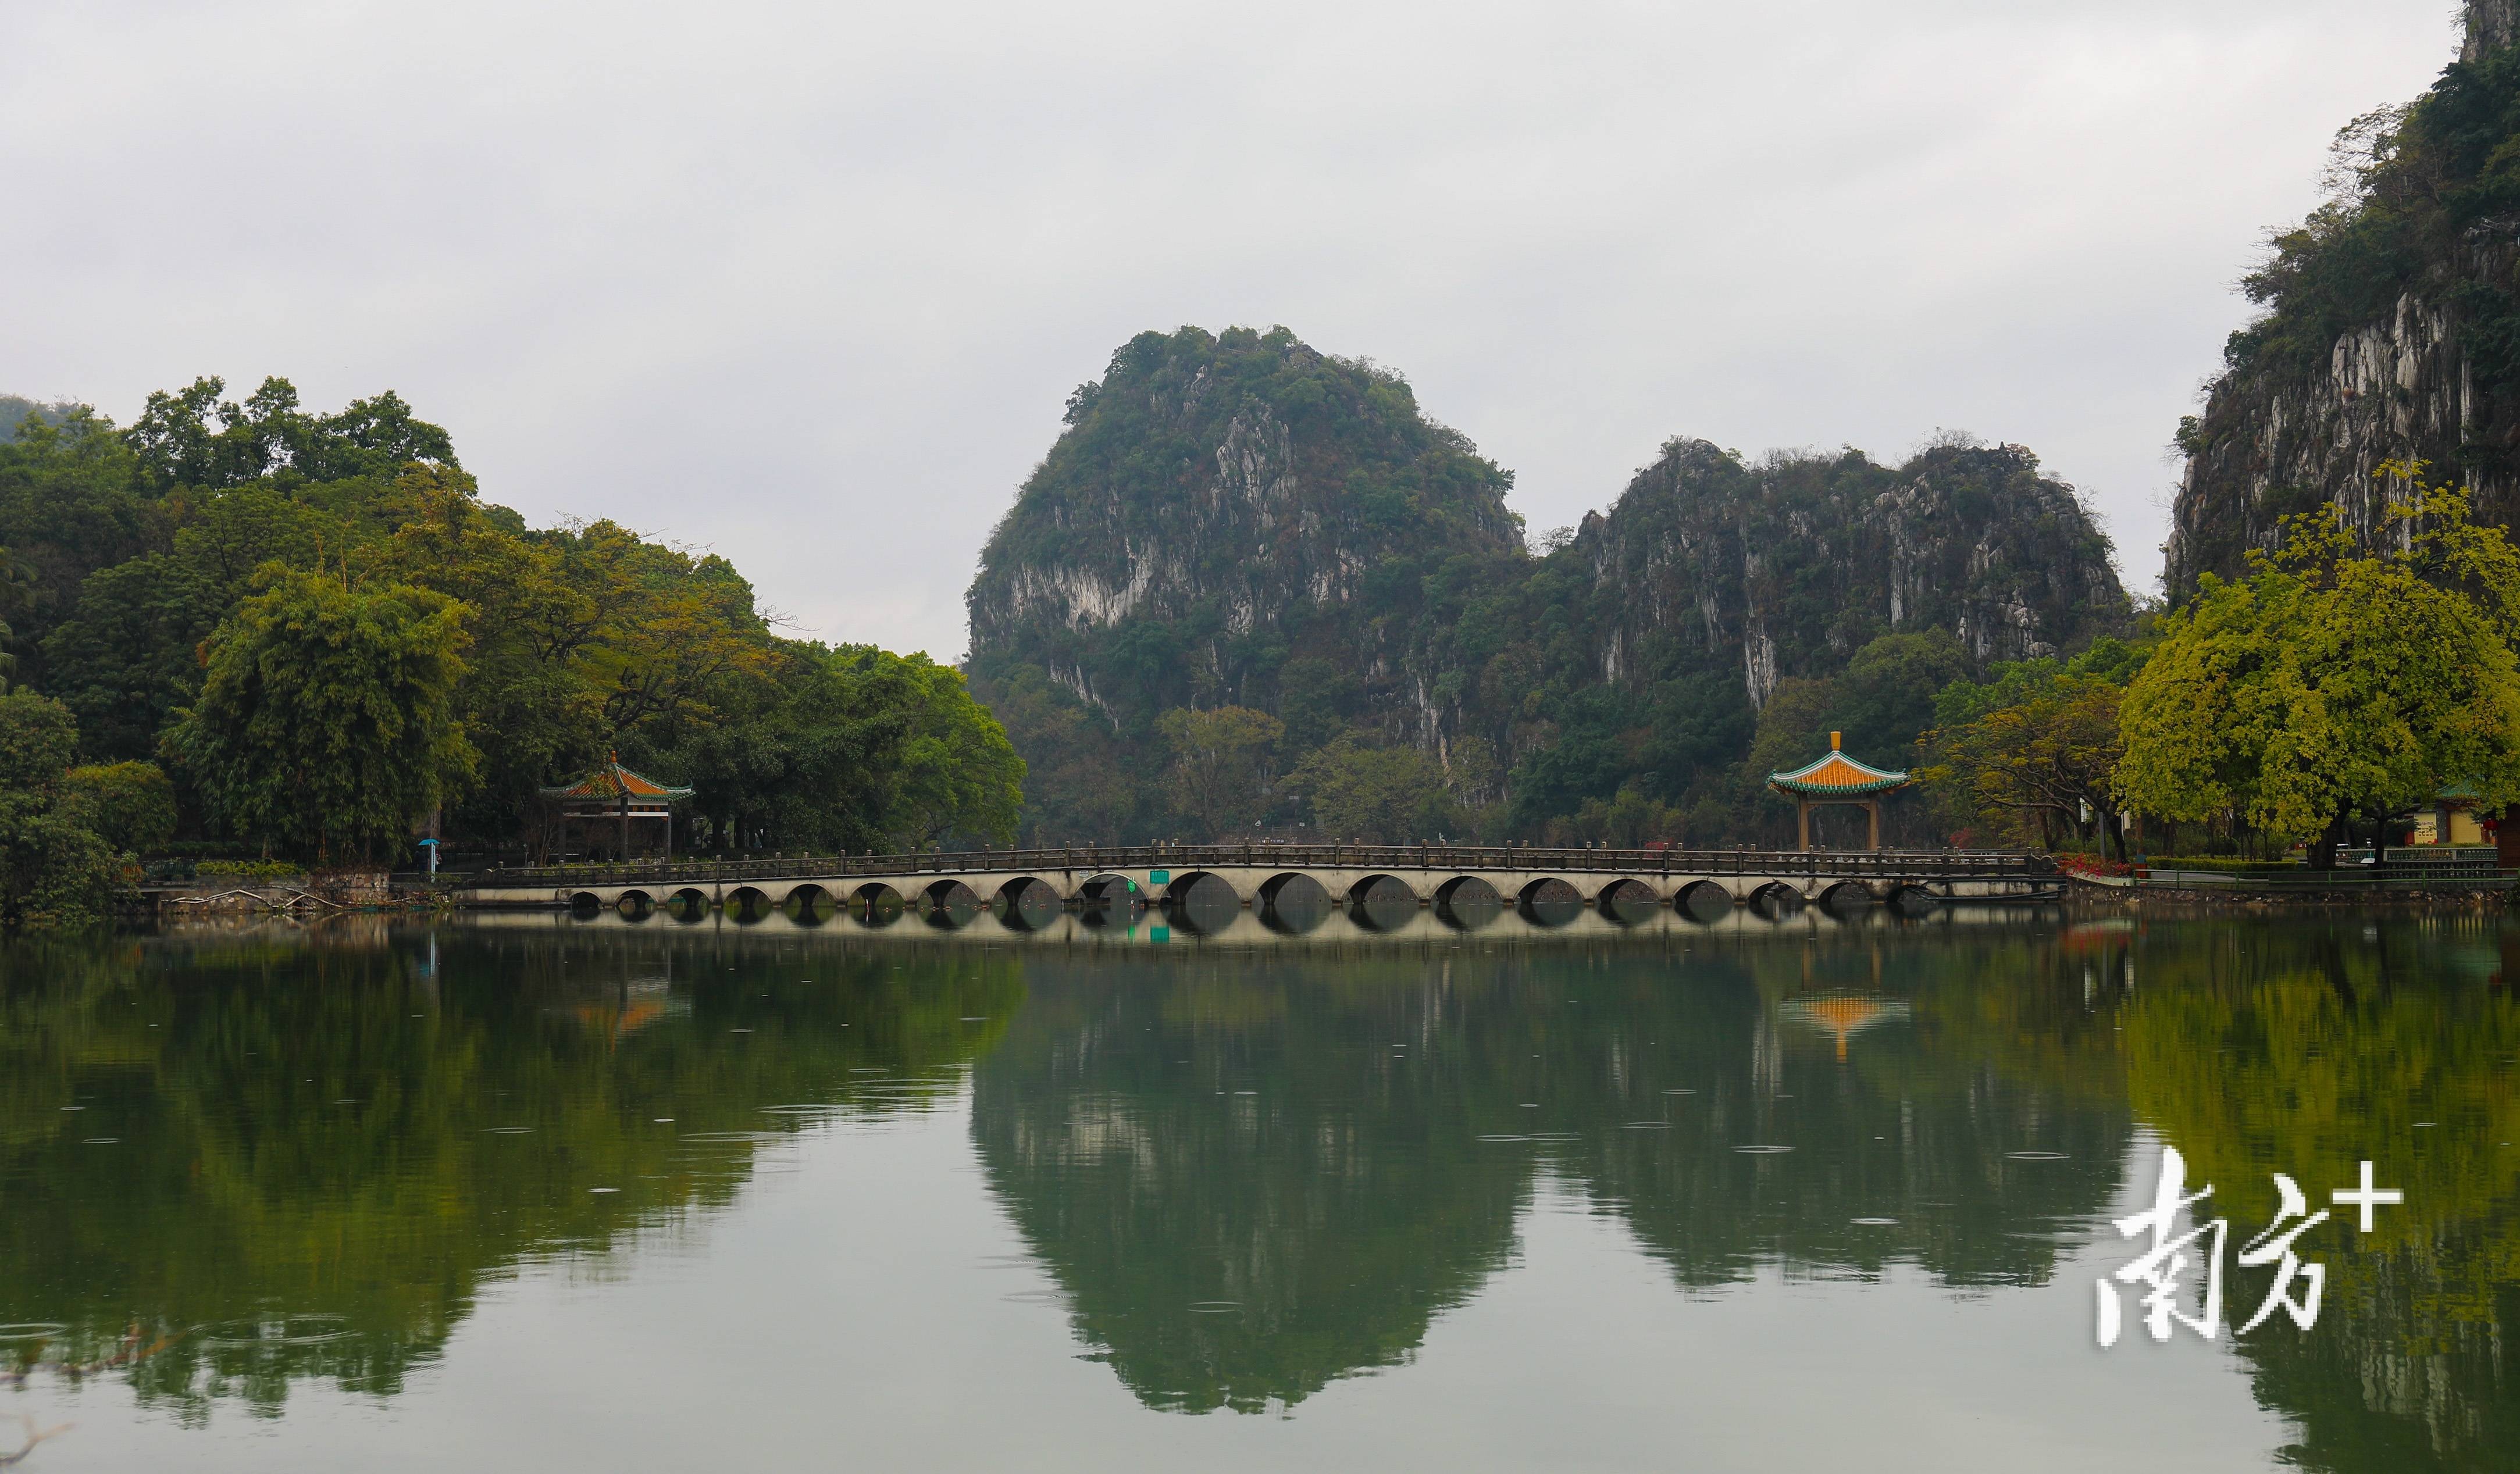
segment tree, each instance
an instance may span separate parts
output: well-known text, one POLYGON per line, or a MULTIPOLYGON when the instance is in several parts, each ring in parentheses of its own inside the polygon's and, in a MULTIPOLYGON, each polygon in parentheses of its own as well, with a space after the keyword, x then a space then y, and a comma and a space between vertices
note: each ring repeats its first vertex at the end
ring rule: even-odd
POLYGON ((1412 746, 1373 746, 1351 731, 1307 756, 1289 777, 1289 785, 1309 799, 1316 827, 1327 836, 1375 843, 1398 843, 1448 831, 1459 825, 1444 784, 1444 775, 1430 756, 1412 746))
POLYGON ((308 852, 322 864, 339 857, 366 860, 400 847, 418 821, 472 780, 478 756, 460 729, 455 701, 470 607, 441 594, 401 584, 358 589, 331 575, 275 569, 264 591, 247 600, 206 643, 204 683, 195 705, 180 712, 166 745, 201 789, 214 816, 259 841, 308 852))
POLYGON ((2120 723, 2126 750, 2118 786, 2128 806, 2176 821, 2212 820, 2230 814, 2282 842, 2318 841, 2312 860, 2325 867, 2356 817, 2378 819, 2430 800, 2451 783, 2468 783, 2489 810, 2520 798, 2520 668, 2510 644, 2520 617, 2520 561, 2502 531, 2473 522, 2464 491, 2418 487, 2419 467, 2385 466, 2381 474, 2414 490, 2388 505, 2384 554, 2359 549, 2332 507, 2284 520, 2285 543, 2272 555, 2252 554, 2252 575, 2232 584, 2206 576, 2193 603, 2168 619, 2163 643, 2127 692, 2120 723))
POLYGON ((90 826, 113 848, 137 855, 159 849, 173 838, 179 819, 173 784, 156 763, 129 761, 108 765, 94 765, 70 768, 64 777, 66 787, 80 797, 90 826))
POLYGON ((1181 811, 1195 825, 1200 838, 1217 841, 1251 826, 1265 809, 1275 772, 1274 750, 1288 729, 1276 716, 1238 705, 1200 710, 1178 708, 1162 714, 1156 726, 1173 754, 1173 784, 1181 811))
POLYGON ((2097 817, 2104 836, 2124 859, 2124 837, 2117 819, 2116 769, 2124 751, 2120 729, 2121 690, 2103 680, 2075 674, 2050 674, 2022 698, 1985 711, 1973 720, 1928 734, 1923 743, 1931 756, 1918 772, 1924 783, 1947 790, 1966 812, 1992 818, 2010 828, 2023 820, 2036 820, 2039 839, 2051 844, 2057 823, 2079 830, 2088 815, 2097 817))
POLYGON ((78 737, 73 716, 60 702, 22 690, 0 697, 0 930, 72 929, 100 923, 126 883, 112 848, 89 826, 80 795, 63 780, 76 754, 78 737))
POLYGON ((870 646, 843 647, 838 654, 845 672, 875 686, 871 700, 895 703, 903 715, 904 737, 885 780, 887 827, 896 841, 918 846, 938 844, 952 838, 1011 844, 1022 810, 1025 767, 999 722, 970 696, 962 672, 917 653, 902 657, 870 646))

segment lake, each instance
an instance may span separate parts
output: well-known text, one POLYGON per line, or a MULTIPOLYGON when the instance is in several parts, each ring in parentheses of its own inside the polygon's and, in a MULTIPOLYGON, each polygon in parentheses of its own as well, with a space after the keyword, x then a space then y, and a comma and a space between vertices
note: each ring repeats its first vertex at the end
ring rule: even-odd
POLYGON ((2519 931, 2489 916, 2308 913, 2259 920, 1982 912, 1641 918, 1332 915, 1273 931, 1251 916, 866 923, 501 916, 461 925, 277 923, 0 950, 0 1458, 32 1427, 71 1426, 25 1456, 23 1469, 1206 1469, 2508 1470, 2519 1466, 2520 1318, 2519 931), (2198 1317, 2207 1260, 2226 1264, 2217 1334, 2151 1337, 2142 1286, 2115 1279, 2150 1243, 2115 1224, 2153 1206, 2168 1147, 2228 1244, 2192 1243, 2174 1308, 2198 1317), (2307 1329, 2278 1308, 2243 1336, 2278 1274, 2235 1260, 2279 1215, 2278 1172, 2322 1213, 2291 1245, 2323 1293, 2307 1329), (2367 1162, 2404 1202, 2361 1211, 2332 1201, 2367 1162), (2116 1345, 2095 1342, 2105 1296, 2125 1304, 2116 1345))

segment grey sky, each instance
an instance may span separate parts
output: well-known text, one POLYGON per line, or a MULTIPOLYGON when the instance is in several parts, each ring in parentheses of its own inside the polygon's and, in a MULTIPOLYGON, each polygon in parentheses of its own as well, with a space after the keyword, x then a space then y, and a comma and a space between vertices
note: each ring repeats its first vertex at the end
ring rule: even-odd
POLYGON ((1894 459, 1942 426, 2028 444, 2105 511, 2131 583, 2158 580, 2173 429, 2247 307, 2232 289, 2268 226, 2306 211, 2332 130, 2365 108, 2416 95, 2455 49, 2447 0, 1955 0, 1737 4, 894 4, 18 3, 0 50, 0 128, 13 168, 1 224, 0 391, 85 398, 126 422, 147 391, 215 372, 242 385, 278 372, 322 408, 391 385, 450 431, 487 495, 541 520, 604 515, 730 556, 804 634, 960 653, 963 594, 987 530, 1055 435, 1064 395, 1141 329, 1284 323, 1322 350, 1379 359, 1520 479, 1511 501, 1537 530, 1605 504, 1673 432, 1742 449, 1852 444, 1894 459))

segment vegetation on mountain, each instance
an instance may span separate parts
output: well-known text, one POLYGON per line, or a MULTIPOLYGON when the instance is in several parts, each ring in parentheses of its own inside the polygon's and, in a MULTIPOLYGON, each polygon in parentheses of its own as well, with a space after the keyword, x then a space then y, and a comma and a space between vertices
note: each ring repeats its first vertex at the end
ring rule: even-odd
POLYGON ((2177 439, 2187 460, 2175 510, 2165 585, 2174 602, 2193 594, 2204 572, 2229 580, 2246 573, 2248 551, 2272 552, 2285 517, 2332 504, 2348 527, 2366 536, 2388 521, 2372 478, 2383 462, 2428 461, 2473 490, 2479 520, 2509 527, 2520 514, 2520 9, 2510 0, 2470 0, 2463 50, 2420 99, 2364 112, 2338 132, 2326 177, 2329 199, 2299 224, 2271 232, 2267 256, 2242 284, 2263 312, 2228 337, 2223 374, 2209 387, 2203 412, 2182 422, 2177 439))
POLYGON ((1608 512, 1527 549, 1503 499, 1511 477, 1421 412, 1404 380, 1381 365, 1320 355, 1286 331, 1182 332, 1136 337, 1068 404, 1068 424, 992 537, 970 594, 973 684, 1005 721, 1031 773, 1028 833, 1074 839, 1293 832, 1576 840, 1651 827, 1650 837, 1707 843, 1781 840, 1792 812, 1763 793, 1766 772, 1809 760, 1835 727, 1893 766, 1930 724, 1933 692, 1995 661, 2060 656, 2125 625, 2129 610, 2102 537, 2071 489, 2042 474, 2028 451, 1946 437, 1895 469, 1857 454, 1775 457, 1754 466, 1701 441, 1673 440, 1608 512), (1230 710, 1259 714, 1280 730, 1225 762, 1199 732, 1230 710), (1418 789, 1404 805, 1387 790, 1405 770, 1418 789), (1232 802, 1218 802, 1217 774, 1236 773, 1232 802))

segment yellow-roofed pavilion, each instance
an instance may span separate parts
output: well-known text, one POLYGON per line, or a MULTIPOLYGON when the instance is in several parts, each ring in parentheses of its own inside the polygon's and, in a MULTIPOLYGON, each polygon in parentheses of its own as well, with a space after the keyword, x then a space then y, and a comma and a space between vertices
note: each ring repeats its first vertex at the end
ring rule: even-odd
POLYGON ((1868 848, 1880 849, 1880 797, 1910 784, 1911 774, 1876 769, 1842 752, 1842 732, 1830 732, 1830 752, 1800 769, 1768 775, 1768 787, 1796 800, 1799 849, 1811 851, 1810 817, 1812 808, 1831 804, 1852 805, 1868 811, 1868 848))

